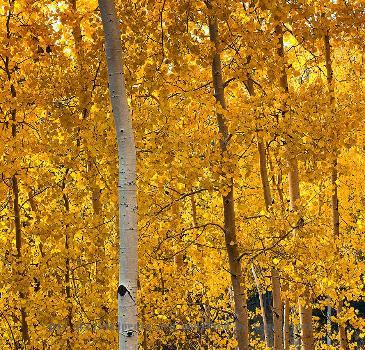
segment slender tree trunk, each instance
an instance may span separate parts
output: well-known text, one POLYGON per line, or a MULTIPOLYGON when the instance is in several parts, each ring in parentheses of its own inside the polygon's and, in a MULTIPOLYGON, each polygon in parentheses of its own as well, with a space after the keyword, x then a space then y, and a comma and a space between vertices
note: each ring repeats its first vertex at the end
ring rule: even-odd
POLYGON ((120 245, 120 263, 118 297, 119 350, 138 350, 137 309, 136 299, 137 295, 138 262, 137 241, 138 241, 137 228, 136 172, 136 153, 131 116, 129 110, 123 72, 123 61, 119 22, 113 0, 99 0, 99 6, 101 13, 105 39, 105 47, 108 69, 108 76, 110 96, 118 144, 119 172, 119 223, 120 245))
POLYGON ((274 334, 274 350, 283 350, 283 318, 282 305, 280 293, 281 293, 280 284, 280 277, 277 269, 273 268, 272 271, 272 277, 273 299, 273 312, 274 334))
MULTIPOLYGON (((186 252, 183 251, 179 251, 174 257, 174 261, 176 269, 176 272, 181 272, 181 269, 184 265, 184 256, 186 252)), ((196 209, 196 205, 194 195, 191 195, 190 198, 192 210, 191 215, 192 213, 192 222, 194 227, 198 226, 196 209)), ((202 263, 203 253, 203 249, 201 249, 198 245, 198 249, 200 253, 199 258, 199 263, 202 263)))
MULTIPOLYGON (((301 329, 301 336, 302 346, 303 350, 314 350, 314 341, 312 319, 312 307, 310 303, 310 295, 308 287, 306 287, 305 291, 301 298, 299 298, 299 309, 301 329)), ((292 212, 297 210, 297 202, 300 198, 299 181, 298 166, 296 158, 292 155, 291 150, 288 144, 287 151, 288 155, 289 175, 289 184, 290 204, 292 212)))
MULTIPOLYGON (((233 291, 234 305, 236 318, 235 322, 238 345, 240 350, 248 350, 249 346, 248 315, 246 293, 244 286, 244 278, 239 258, 239 253, 237 243, 235 223, 234 196, 234 189, 233 180, 227 178, 229 189, 228 194, 222 196, 224 215, 224 224, 225 242, 228 255, 231 280, 233 291)), ((212 75, 216 101, 225 109, 226 107, 220 55, 219 46, 219 35, 217 18, 213 15, 209 15, 209 31, 210 39, 214 46, 212 57, 212 75)), ((227 150, 227 145, 226 143, 229 138, 229 134, 225 119, 221 113, 217 113, 217 119, 219 131, 221 138, 220 144, 222 159, 227 150)), ((207 1, 207 8, 212 9, 211 1, 207 1)))
POLYGON ((313 350, 314 348, 313 326, 312 325, 312 308, 310 304, 310 296, 307 288, 304 294, 300 301, 299 309, 300 313, 301 329, 301 334, 302 346, 303 350, 313 350))
MULTIPOLYGON (((283 302, 283 334, 284 350, 290 350, 290 311, 291 309, 290 302, 287 298, 283 302)), ((280 171, 278 176, 278 180, 276 183, 276 187, 280 200, 282 213, 283 212, 285 211, 284 199, 283 190, 281 187, 282 176, 280 171)), ((289 286, 287 282, 283 286, 283 290, 287 291, 289 290, 289 286)), ((273 178, 274 185, 275 185, 274 176, 273 178)))
MULTIPOLYGON (((271 271, 271 275, 273 298, 273 317, 274 339, 274 350, 283 350, 283 309, 281 297, 280 277, 279 273, 277 269, 273 267, 271 271)), ((258 142, 258 146, 260 165, 260 172, 265 202, 266 209, 270 211, 270 207, 272 204, 272 200, 269 181, 267 170, 266 159, 266 151, 263 142, 260 138, 258 142)))
MULTIPOLYGON (((331 182, 333 190, 331 199, 332 209, 332 225, 334 237, 337 238, 340 236, 339 205, 338 192, 338 186, 337 181, 338 177, 337 166, 337 155, 335 155, 335 158, 332 164, 331 182)), ((334 91, 333 70, 332 65, 331 52, 330 37, 328 31, 324 37, 326 63, 327 81, 329 87, 330 99, 331 107, 334 114, 335 111, 335 100, 334 91)), ((346 330, 344 324, 339 324, 340 345, 340 349, 345 350, 349 350, 349 346, 347 338, 346 330)), ((337 314, 341 313, 343 303, 343 299, 338 301, 337 314)))
MULTIPOLYGON (((290 305, 290 301, 286 298, 283 303, 283 349, 286 350, 290 350, 290 309, 291 309, 290 305)), ((289 284, 290 283, 286 282, 282 284, 282 290, 286 292, 290 291, 289 290, 289 284)))
POLYGON ((332 225, 333 233, 336 238, 338 238, 340 233, 339 211, 338 204, 339 206, 338 195, 338 188, 337 181, 338 177, 337 166, 337 158, 332 162, 332 167, 331 182, 333 190, 331 198, 332 216, 332 225))
POLYGON ((332 345, 331 333, 332 327, 332 323, 331 319, 332 313, 332 309, 330 305, 327 306, 327 311, 326 315, 327 319, 326 326, 327 326, 326 335, 326 344, 328 345, 332 345))
MULTIPOLYGON (((71 272, 70 261, 70 238, 69 234, 68 225, 66 225, 65 232, 65 250, 66 254, 65 265, 65 291, 67 307, 67 323, 69 330, 72 336, 74 331, 73 318, 73 311, 71 291, 71 285, 70 276, 71 272)), ((64 192, 62 195, 65 211, 68 215, 70 211, 70 204, 67 196, 64 192)), ((66 341, 66 346, 67 350, 71 350, 72 348, 71 341, 69 336, 66 341)), ((66 182, 66 177, 68 173, 68 168, 62 183, 62 190, 66 189, 65 188, 66 182)))
MULTIPOLYGON (((194 194, 190 196, 191 205, 191 209, 192 221, 194 227, 196 227, 199 225, 198 220, 197 213, 197 209, 195 196, 194 194)), ((203 264, 204 250, 199 244, 197 248, 199 252, 199 258, 198 262, 199 264, 203 264)))
MULTIPOLYGON (((20 214, 20 206, 19 201, 20 193, 17 175, 15 173, 11 180, 13 197, 13 207, 15 231, 15 235, 17 256, 17 260, 16 262, 18 270, 22 269, 21 265, 22 251, 21 253, 22 245, 22 238, 20 214)), ((21 328, 22 340, 25 348, 30 339, 27 318, 27 313, 25 307, 21 305, 20 309, 21 317, 21 328)), ((14 103, 17 95, 15 86, 12 81, 11 72, 9 68, 10 60, 8 56, 6 56, 4 62, 4 69, 10 84, 10 93, 13 99, 14 103)), ((8 41, 11 37, 10 22, 13 15, 15 0, 9 1, 9 7, 6 19, 6 34, 8 41)), ((13 139, 16 139, 17 134, 16 117, 17 111, 15 107, 11 111, 12 123, 11 130, 13 139)), ((21 299, 25 299, 26 295, 21 289, 19 295, 21 299)), ((25 272, 20 272, 23 276, 25 272)))
MULTIPOLYGON (((38 210, 38 206, 36 201, 34 197, 36 194, 35 192, 31 187, 28 193, 28 200, 30 204, 32 212, 35 217, 37 224, 40 220, 40 216, 38 210)), ((43 245, 42 241, 40 241, 38 246, 41 257, 44 258, 45 254, 43 250, 43 245)), ((47 340, 43 339, 42 342, 42 349, 46 349, 47 344, 47 340)), ((41 287, 41 281, 37 279, 34 280, 38 283, 39 283, 39 287, 41 287)))
MULTIPOLYGON (((314 341, 312 319, 312 308, 310 302, 310 295, 309 290, 307 287, 304 294, 299 301, 299 309, 301 325, 301 337, 303 350, 314 350, 314 341)), ((288 178, 289 182, 290 205, 292 211, 297 211, 297 202, 300 198, 299 182, 298 163, 296 158, 292 150, 292 140, 286 140, 287 144, 286 143, 287 160, 289 168, 288 178)), ((278 55, 283 59, 285 58, 282 25, 280 24, 275 27, 275 34, 277 35, 279 43, 278 48, 278 55)), ((284 92, 288 94, 289 92, 289 87, 285 65, 283 65, 280 80, 280 85, 284 92)))
POLYGON ((284 323, 283 327, 284 339, 284 350, 290 350, 290 304, 289 300, 285 300, 284 303, 284 323))
POLYGON ((258 279, 257 276, 254 266, 252 265, 251 270, 252 268, 252 272, 256 286, 258 292, 260 305, 261 312, 263 323, 264 337, 265 343, 267 347, 270 347, 269 331, 266 314, 265 307, 262 290, 258 279))
MULTIPOLYGON (((17 264, 22 264, 21 260, 22 254, 21 250, 22 246, 22 240, 21 227, 20 216, 19 193, 19 189, 17 177, 16 175, 13 175, 12 180, 13 202, 14 217, 15 231, 16 240, 17 260, 17 264)), ((21 317, 21 329, 22 339, 24 344, 28 343, 30 339, 29 336, 29 332, 27 320, 27 313, 25 307, 21 305, 20 309, 21 317)), ((15 114, 13 119, 14 123, 12 127, 13 135, 14 139, 16 137, 15 114)), ((25 300, 26 294, 21 290, 19 293, 20 298, 25 300)), ((22 274, 23 276, 23 272, 19 272, 22 274)))
MULTIPOLYGON (((16 175, 13 175, 12 178, 13 203, 14 217, 15 230, 16 246, 17 256, 20 260, 22 254, 21 252, 22 244, 22 240, 20 216, 19 197, 19 191, 18 180, 16 175)), ((13 125, 13 137, 15 138, 16 136, 15 125, 13 125)))
POLYGON ((282 172, 280 168, 277 181, 275 185, 276 185, 276 190, 277 190, 280 201, 281 207, 282 212, 283 212, 284 214, 285 210, 284 193, 282 185, 282 172))
MULTIPOLYGON (((202 303, 202 305, 204 309, 203 323, 203 327, 200 336, 200 345, 201 349, 203 349, 207 350, 209 347, 209 345, 206 340, 206 328, 211 324, 210 309, 209 300, 207 300, 206 304, 202 303)), ((196 201, 195 199, 195 195, 194 194, 190 196, 192 215, 192 221, 195 228, 199 225, 198 221, 196 201)), ((199 258, 198 262, 199 266, 203 266, 203 262, 204 252, 203 248, 200 246, 198 246, 199 254, 199 258)), ((203 294, 205 293, 203 290, 203 294)))
MULTIPOLYGON (((274 341, 274 350, 283 350, 283 307, 281 297, 280 277, 279 273, 277 269, 273 267, 271 271, 271 275, 273 298, 273 309, 272 307, 273 315, 274 341)), ((266 159, 266 151, 263 142, 260 138, 258 142, 258 147, 260 163, 260 171, 265 202, 266 208, 269 211, 272 204, 272 200, 269 181, 267 170, 266 159)))
POLYGON ((80 20, 77 16, 77 0, 69 0, 73 11, 73 13, 76 18, 75 22, 72 28, 72 34, 75 45, 76 59, 78 67, 79 79, 80 79, 79 83, 81 84, 81 90, 79 94, 79 105, 81 112, 82 110, 82 115, 83 119, 86 119, 89 113, 88 102, 89 104, 89 99, 87 96, 87 91, 88 87, 85 82, 84 75, 85 74, 84 69, 84 57, 85 57, 83 44, 82 33, 81 29, 80 20))
MULTIPOLYGON (((340 349, 343 350, 349 350, 349 346, 347 336, 346 330, 344 325, 339 324, 340 345, 340 349)), ((341 299, 338 303, 337 309, 337 313, 338 315, 341 314, 343 305, 343 301, 341 299)))
MULTIPOLYGON (((96 175, 96 161, 95 157, 91 156, 89 151, 86 150, 88 157, 88 180, 91 191, 91 201, 93 210, 94 218, 98 227, 98 234, 96 240, 98 250, 98 254, 96 264, 96 281, 98 293, 102 293, 105 288, 105 278, 104 274, 105 268, 105 261, 104 240, 100 231, 102 231, 103 225, 102 209, 100 188, 95 181, 96 175)), ((87 119, 90 113, 90 109, 92 105, 91 100, 91 91, 88 97, 88 86, 85 82, 84 61, 85 54, 80 21, 77 15, 77 0, 70 0, 70 3, 75 16, 76 20, 72 28, 72 33, 75 45, 76 59, 79 72, 79 80, 81 85, 81 89, 79 95, 79 108, 83 120, 87 119)), ((100 317, 105 317, 105 313, 103 312, 100 317)), ((81 138, 79 141, 81 147, 81 138)))
MULTIPOLYGON (((283 350, 283 313, 280 284, 280 276, 278 270, 273 267, 271 272, 271 276, 273 297, 273 309, 272 307, 273 314, 274 350, 283 350)), ((272 199, 269 180, 267 168, 266 153, 265 147, 262 138, 258 136, 258 140, 257 144, 259 157, 260 173, 266 210, 269 211, 272 204, 272 199)), ((247 81, 247 85, 249 93, 252 97, 255 93, 253 86, 252 79, 249 77, 247 81)), ((266 322, 266 315, 264 315, 265 309, 261 307, 263 314, 263 318, 266 322)), ((268 335, 266 345, 269 346, 268 339, 268 335)))
MULTIPOLYGON (((338 177, 337 168, 337 158, 333 162, 332 174, 331 179, 333 191, 331 200, 332 204, 332 220, 333 232, 336 238, 338 238, 340 234, 339 210, 338 207, 339 200, 338 199, 338 188, 337 181, 338 177)), ((349 346, 347 336, 345 324, 338 324, 339 329, 340 343, 340 350, 349 350, 349 346)), ((339 300, 337 308, 337 314, 341 313, 343 305, 343 300, 339 300)))
MULTIPOLYGON (((97 226, 97 233, 96 242, 98 250, 96 264, 96 281, 98 293, 101 295, 105 292, 107 275, 105 277, 105 270, 107 261, 106 257, 104 235, 104 228, 103 221, 104 223, 102 208, 100 187, 96 184, 96 170, 95 172, 96 165, 93 163, 97 161, 92 157, 89 156, 88 163, 89 176, 88 179, 91 190, 91 199, 93 211, 93 216, 97 226)), ((105 312, 102 317, 106 317, 105 312)))
POLYGON ((257 144, 259 156, 260 170, 260 175, 261 179, 266 210, 269 210, 272 204, 272 197, 271 195, 269 179, 267 170, 266 153, 265 146, 263 142, 262 138, 258 137, 258 141, 257 144))
POLYGON ((191 195, 190 198, 191 202, 192 214, 192 218, 193 224, 195 227, 198 226, 197 214, 196 201, 194 195, 191 195))
MULTIPOLYGON (((295 350, 300 350, 301 348, 301 341, 300 328, 300 324, 295 324, 294 327, 294 340, 293 338, 294 342, 295 350)), ((296 311, 293 307, 292 312, 292 313, 296 313, 296 311)))

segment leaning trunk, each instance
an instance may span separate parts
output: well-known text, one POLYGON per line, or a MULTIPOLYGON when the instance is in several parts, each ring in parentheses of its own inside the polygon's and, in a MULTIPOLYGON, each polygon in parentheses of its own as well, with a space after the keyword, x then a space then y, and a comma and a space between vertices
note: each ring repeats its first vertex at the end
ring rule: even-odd
POLYGON ((129 110, 123 72, 123 64, 119 22, 113 0, 98 0, 102 18, 105 40, 105 47, 108 70, 109 89, 118 145, 119 173, 119 224, 120 246, 120 263, 118 297, 119 350, 136 350, 138 346, 137 323, 137 306, 136 302, 137 290, 138 261, 137 254, 137 212, 136 189, 136 153, 131 116, 129 110))
MULTIPOLYGON (((248 316, 246 294, 244 287, 244 278, 241 267, 237 243, 235 223, 234 196, 233 192, 234 190, 233 180, 227 178, 229 189, 227 194, 222 196, 222 201, 224 213, 224 226, 225 242, 228 255, 231 280, 233 291, 234 306, 236 319, 235 320, 237 342, 240 350, 248 350, 249 339, 248 324, 248 316)), ((209 31, 210 39, 214 46, 212 57, 212 76, 216 101, 225 109, 226 107, 222 74, 220 53, 219 50, 219 42, 218 23, 215 15, 209 15, 209 31)), ((226 143, 229 137, 228 130, 224 116, 220 113, 217 113, 217 119, 219 131, 221 138, 220 146, 222 159, 227 150, 226 143)), ((211 3, 207 1, 208 8, 211 9, 211 3)))

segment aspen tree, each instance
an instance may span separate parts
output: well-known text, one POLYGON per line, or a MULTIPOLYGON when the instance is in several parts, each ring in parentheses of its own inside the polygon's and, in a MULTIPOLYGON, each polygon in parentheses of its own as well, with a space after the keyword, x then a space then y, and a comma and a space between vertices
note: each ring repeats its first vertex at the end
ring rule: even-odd
MULTIPOLYGON (((90 110, 93 104, 91 100, 91 96, 88 96, 88 90, 89 88, 85 79, 84 65, 85 53, 82 32, 79 18, 77 18, 78 13, 77 4, 77 0, 70 0, 70 4, 73 12, 77 19, 72 28, 72 34, 74 42, 76 54, 76 58, 79 80, 80 78, 81 87, 79 95, 79 109, 81 112, 81 116, 82 120, 86 121, 90 114, 90 110)), ((101 190, 96 181, 96 165, 97 159, 91 155, 88 149, 86 149, 87 155, 87 167, 90 175, 88 179, 91 190, 91 200, 93 211, 93 215, 98 226, 101 227, 103 222, 102 215, 101 190)), ((105 266, 104 241, 101 230, 98 229, 98 232, 96 240, 99 251, 99 260, 96 264, 96 280, 101 292, 105 285, 105 279, 103 275, 103 270, 105 266)))
POLYGON ((284 303, 283 308, 284 306, 283 315, 283 326, 284 344, 284 350, 289 350, 290 348, 290 304, 289 300, 285 300, 284 303))
MULTIPOLYGON (((248 316, 246 294, 244 286, 244 278, 240 261, 237 243, 235 220, 234 197, 234 185, 232 179, 227 179, 229 190, 227 194, 222 195, 223 208, 224 212, 224 229, 225 241, 229 262, 229 267, 233 291, 234 307, 236 320, 235 321, 237 342, 240 350, 248 350, 249 346, 248 316)), ((224 86, 222 72, 220 52, 220 42, 217 16, 214 13, 213 5, 211 1, 207 0, 206 4, 209 12, 208 16, 209 32, 210 39, 213 45, 212 60, 212 75, 214 90, 214 95, 217 103, 221 108, 226 109, 226 103, 224 93, 224 86)), ((220 143, 220 147, 222 158, 227 152, 227 143, 229 140, 229 133, 224 115, 218 112, 217 115, 217 120, 219 131, 221 138, 220 143)))
POLYGON ((137 306, 136 302, 137 294, 138 261, 137 246, 137 212, 136 189, 136 153, 131 116, 129 110, 123 71, 123 62, 121 40, 121 35, 119 27, 119 22, 113 0, 99 0, 99 7, 101 12, 105 41, 105 48, 108 71, 109 91, 118 145, 119 173, 119 224, 120 246, 120 261, 118 298, 119 350, 137 350, 138 346, 137 321, 137 306))
MULTIPOLYGON (((312 308, 310 302, 310 296, 308 287, 306 287, 303 297, 299 301, 299 308, 301 327, 301 337, 303 350, 314 350, 314 343, 312 319, 312 308)), ((289 186, 290 208, 291 211, 297 211, 297 203, 300 199, 299 177, 298 162, 293 152, 293 148, 292 141, 287 138, 286 141, 286 153, 288 166, 289 170, 288 177, 289 186)), ((278 39, 278 47, 277 51, 280 58, 285 59, 284 46, 284 42, 282 26, 283 25, 279 24, 275 28, 275 33, 278 39)), ((280 84, 282 91, 287 94, 289 93, 289 88, 285 64, 281 69, 280 84)))
MULTIPOLYGON (((326 303, 337 309, 337 326, 348 339, 336 336, 336 344, 326 344, 324 314, 313 318, 314 335, 320 348, 361 348, 365 326, 359 302, 364 294, 363 234, 365 217, 363 187, 364 150, 363 47, 363 6, 358 2, 315 1, 309 7, 300 2, 255 2, 215 1, 208 12, 204 2, 116 1, 123 17, 119 22, 123 32, 127 79, 130 84, 131 107, 140 165, 139 181, 141 270, 141 298, 139 318, 146 327, 141 331, 139 347, 146 349, 238 349, 235 333, 235 304, 243 302, 234 298, 226 244, 223 240, 223 199, 234 186, 234 224, 242 276, 252 273, 242 289, 255 306, 258 288, 261 310, 267 287, 279 291, 284 310, 284 349, 289 347, 289 303, 299 298, 320 308, 326 303), (207 13, 216 17, 219 27, 219 50, 226 110, 214 99, 211 61, 214 44, 208 37, 207 13), (284 190, 290 159, 296 157, 293 169, 300 186, 296 213, 290 214, 284 190), (279 57, 273 29, 279 22, 284 32, 285 57, 279 57), (332 86, 326 81, 325 52, 326 39, 330 45, 329 53, 335 73, 332 86), (248 79, 247 72, 251 72, 257 95, 249 96, 240 81, 248 79), (218 127, 216 110, 226 125, 228 138, 222 137, 218 127), (290 86, 290 94, 279 83, 283 66, 290 86), (179 254, 181 269, 171 260, 178 250, 179 254), (226 141, 227 152, 223 156, 219 141, 226 141), (305 217, 294 226, 291 219, 305 217), (308 282, 310 296, 303 293, 308 282), (279 198, 271 205, 270 196, 279 198)), ((99 67, 102 46, 100 13, 93 2, 69 0, 63 2, 18 0, 6 0, 0 8, 0 22, 5 31, 0 41, 0 180, 0 348, 19 350, 113 349, 117 347, 117 333, 114 329, 117 302, 118 236, 116 218, 118 209, 116 141, 108 107, 108 88, 104 62, 99 67), (26 311, 29 341, 24 341, 21 307, 26 311), (7 19, 10 27, 10 39, 5 30, 7 19)), ((258 311, 251 319, 250 350, 267 348, 261 336, 263 323, 258 311)), ((271 310, 260 311, 269 323, 266 340, 272 338, 271 310)), ((294 322, 299 314, 295 306, 292 310, 294 322)), ((122 327, 129 325, 124 316, 122 327)), ((127 294, 121 286, 118 293, 127 294)))
MULTIPOLYGON (((273 305, 272 312, 273 314, 274 350, 283 350, 283 329, 282 325, 283 321, 283 307, 281 297, 280 277, 277 269, 274 266, 271 270, 271 276, 273 300, 273 305)), ((258 136, 257 145, 259 157, 260 174, 266 211, 270 211, 273 202, 271 194, 270 185, 267 168, 266 152, 262 137, 258 136)), ((268 330, 265 312, 265 309, 262 304, 262 295, 260 301, 264 326, 266 343, 269 348, 268 339, 268 330)), ((253 96, 255 95, 252 79, 248 76, 247 87, 250 95, 253 96)))
MULTIPOLYGON (((198 227, 197 214, 196 201, 193 193, 190 197, 191 209, 191 216, 192 222, 194 227, 198 227)), ((179 272, 183 268, 184 264, 185 251, 183 250, 178 252, 178 253, 174 255, 174 262, 176 266, 176 271, 179 272)), ((200 251, 200 257, 199 262, 202 263, 203 251, 199 247, 200 251)))
MULTIPOLYGON (((335 239, 338 239, 340 235, 340 223, 338 191, 338 186, 337 179, 338 181, 337 160, 337 154, 334 155, 335 158, 332 163, 332 172, 331 176, 332 194, 331 198, 332 216, 332 228, 335 239)), ((327 79, 330 97, 330 102, 332 113, 335 113, 335 102, 334 87, 333 74, 331 48, 329 30, 327 32, 324 36, 325 56, 327 79)), ((349 346, 347 338, 346 330, 344 324, 339 324, 340 348, 343 350, 349 350, 349 346)), ((338 300, 337 313, 341 314, 343 304, 343 300, 338 300)), ((337 153, 337 150, 333 151, 337 153)))
MULTIPOLYGON (((70 259, 70 236, 69 229, 67 223, 65 231, 65 250, 66 254, 65 265, 66 270, 65 273, 65 289, 67 308, 67 324, 72 338, 72 334, 74 333, 73 314, 73 310, 71 291, 71 281, 70 276, 71 272, 70 259)), ((67 216, 70 211, 70 203, 66 193, 65 192, 66 182, 66 178, 69 171, 67 168, 66 172, 61 185, 63 202, 64 202, 64 208, 67 216)), ((70 337, 68 337, 66 341, 67 346, 67 350, 71 350, 73 348, 71 342, 70 337)))
MULTIPOLYGON (((15 232, 16 254, 17 273, 23 276, 24 272, 22 272, 23 268, 22 263, 22 240, 23 242, 22 234, 20 212, 20 193, 18 177, 16 173, 13 173, 11 180, 11 184, 13 199, 13 208, 15 232)), ((27 312, 25 306, 20 306, 21 318, 21 329, 22 341, 25 348, 30 339, 27 318, 27 312)), ((10 94, 14 103, 16 103, 17 92, 14 84, 12 80, 12 74, 10 68, 10 59, 7 55, 4 60, 4 68, 10 87, 10 94)), ((15 5, 15 0, 10 0, 6 20, 6 36, 9 41, 12 37, 10 27, 15 5)), ((15 140, 17 136, 17 110, 14 105, 11 110, 11 134, 13 139, 15 140)), ((19 293, 20 299, 25 299, 26 295, 24 291, 20 289, 19 293)), ((16 345, 19 346, 20 343, 16 345)))
MULTIPOLYGON (((273 314, 274 336, 274 350, 283 350, 283 307, 281 297, 280 276, 278 271, 275 267, 271 269, 272 292, 273 294, 273 308, 272 310, 273 314)), ((262 139, 258 139, 258 146, 260 165, 260 173, 263 186, 264 195, 266 208, 269 211, 272 204, 272 200, 269 181, 267 172, 266 159, 266 153, 264 145, 262 139)))
POLYGON ((263 292, 258 279, 254 265, 252 265, 251 270, 252 268, 252 273, 256 287, 258 293, 260 305, 261 313, 262 318, 263 322, 264 337, 265 343, 267 347, 270 347, 269 328, 268 328, 266 311, 263 296, 263 292))
MULTIPOLYGON (((283 325, 283 342, 284 350, 290 350, 290 309, 291 309, 290 305, 290 301, 286 298, 285 300, 282 300, 283 325)), ((282 176, 281 169, 279 169, 279 173, 277 177, 277 181, 275 180, 275 176, 272 176, 272 180, 273 184, 276 188, 280 201, 282 214, 285 212, 284 196, 282 186, 281 188, 282 176)), ((288 282, 282 284, 282 290, 287 292, 289 288, 288 282)), ((269 163, 272 168, 271 160, 269 163)))

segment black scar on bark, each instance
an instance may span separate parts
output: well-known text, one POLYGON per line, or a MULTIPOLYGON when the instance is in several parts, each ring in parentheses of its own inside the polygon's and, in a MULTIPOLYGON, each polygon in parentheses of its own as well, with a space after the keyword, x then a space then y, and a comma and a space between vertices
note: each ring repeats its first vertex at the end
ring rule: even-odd
POLYGON ((133 301, 135 302, 135 301, 130 292, 124 285, 119 285, 118 290, 118 294, 122 297, 124 297, 128 292, 128 294, 133 301))
POLYGON ((123 285, 119 285, 118 289, 118 293, 122 298, 128 291, 128 289, 123 285))

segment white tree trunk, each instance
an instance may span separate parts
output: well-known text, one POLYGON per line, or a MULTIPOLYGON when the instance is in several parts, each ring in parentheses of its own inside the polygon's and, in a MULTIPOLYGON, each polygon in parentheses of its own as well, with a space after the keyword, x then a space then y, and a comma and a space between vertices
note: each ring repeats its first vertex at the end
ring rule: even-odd
POLYGON ((101 13, 105 39, 105 47, 108 69, 108 76, 110 96, 115 124, 118 146, 119 172, 119 223, 120 245, 120 262, 118 296, 119 350, 137 350, 138 346, 137 321, 137 307, 136 303, 138 267, 137 248, 138 237, 137 232, 136 173, 136 154, 131 117, 129 110, 124 80, 122 52, 119 24, 113 0, 99 0, 99 6, 101 13))

